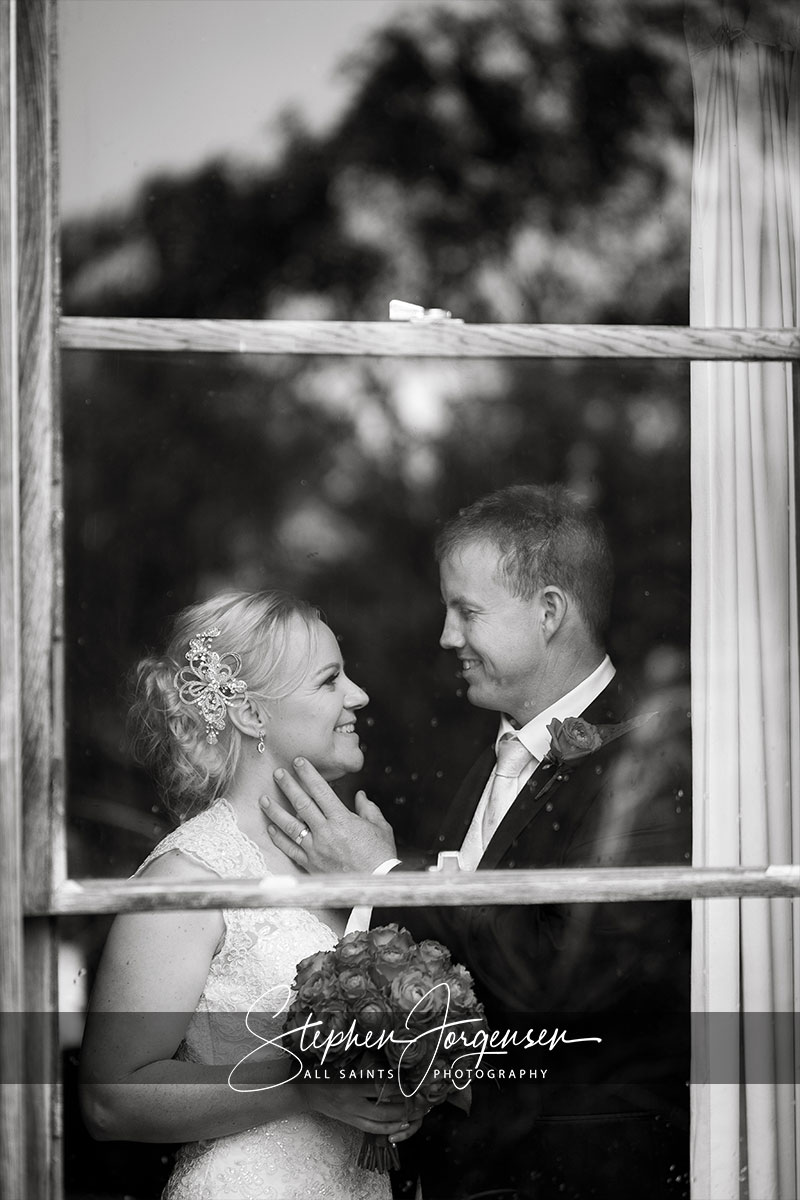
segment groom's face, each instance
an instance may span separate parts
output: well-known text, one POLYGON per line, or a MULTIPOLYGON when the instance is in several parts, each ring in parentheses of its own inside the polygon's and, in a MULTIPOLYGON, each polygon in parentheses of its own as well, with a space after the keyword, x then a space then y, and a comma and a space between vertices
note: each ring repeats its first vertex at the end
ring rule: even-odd
POLYGON ((445 623, 440 640, 441 647, 456 651, 468 690, 467 699, 475 706, 509 714, 522 725, 537 715, 531 708, 531 697, 537 695, 537 678, 542 670, 547 646, 542 623, 542 608, 537 600, 528 600, 512 595, 503 579, 498 551, 490 542, 472 542, 456 548, 440 565, 442 599, 446 609, 445 623))

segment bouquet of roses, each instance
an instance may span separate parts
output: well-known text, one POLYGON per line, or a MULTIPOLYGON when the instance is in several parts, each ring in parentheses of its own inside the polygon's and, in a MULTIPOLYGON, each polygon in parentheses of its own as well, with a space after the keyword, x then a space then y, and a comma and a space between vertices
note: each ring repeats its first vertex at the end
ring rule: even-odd
MULTIPOLYGON (((464 967, 453 963, 447 948, 435 941, 414 942, 409 933, 395 924, 346 935, 332 951, 319 952, 300 962, 284 1024, 285 1040, 306 1068, 334 1067, 340 1079, 378 1079, 382 1085, 377 1100, 419 1097, 428 1108, 448 1100, 468 1112, 470 1107, 469 1062, 481 1059, 489 1035, 482 1006, 474 995, 471 977, 464 967)), ((399 1164, 396 1148, 386 1138, 365 1133, 358 1165, 381 1172, 399 1164)))

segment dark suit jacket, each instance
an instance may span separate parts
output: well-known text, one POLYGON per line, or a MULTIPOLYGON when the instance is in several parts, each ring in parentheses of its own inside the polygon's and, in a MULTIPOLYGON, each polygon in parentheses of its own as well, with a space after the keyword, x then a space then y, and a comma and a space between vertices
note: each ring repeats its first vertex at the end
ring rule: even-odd
MULTIPOLYGON (((566 1028, 571 1036, 600 1035, 603 1043, 531 1052, 486 1065, 548 1068, 547 1083, 487 1079, 473 1087, 473 1111, 468 1120, 447 1104, 434 1111, 408 1149, 418 1155, 425 1200, 511 1188, 504 1196, 568 1197, 681 1196, 688 1152, 688 1009, 690 910, 688 902, 654 902, 457 907, 377 911, 372 924, 396 921, 418 938, 440 939, 471 972, 492 1029, 566 1028)), ((668 865, 688 863, 691 843, 686 712, 659 716, 563 769, 541 763, 495 833, 477 869, 668 865)), ((453 801, 437 839, 437 849, 459 848, 495 762, 491 748, 478 760, 453 801)), ((617 676, 581 716, 595 725, 618 724, 636 714, 634 697, 617 676)))

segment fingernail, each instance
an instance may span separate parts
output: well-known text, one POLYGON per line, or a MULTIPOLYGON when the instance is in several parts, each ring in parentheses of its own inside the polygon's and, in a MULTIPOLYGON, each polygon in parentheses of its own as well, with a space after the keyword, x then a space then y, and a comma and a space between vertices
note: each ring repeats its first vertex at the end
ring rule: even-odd
POLYGON ((278 768, 273 773, 275 779, 282 779, 285 773, 282 768, 278 768))
POLYGON ((276 831, 276 827, 272 824, 268 825, 268 833, 272 836, 276 831))
POLYGON ((305 764, 305 759, 301 757, 296 757, 294 760, 294 765, 298 767, 305 764))
POLYGON ((260 803, 263 808, 267 808, 270 804, 270 798, 267 796, 262 796, 260 799, 260 803))

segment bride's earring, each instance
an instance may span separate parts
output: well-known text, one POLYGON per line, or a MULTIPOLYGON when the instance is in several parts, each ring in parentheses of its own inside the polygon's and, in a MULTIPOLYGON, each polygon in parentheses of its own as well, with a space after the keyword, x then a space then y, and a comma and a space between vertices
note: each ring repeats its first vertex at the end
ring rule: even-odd
POLYGON ((264 733, 263 729, 259 729, 259 740, 257 746, 257 750, 259 754, 263 754, 265 751, 265 746, 263 733, 264 733))

